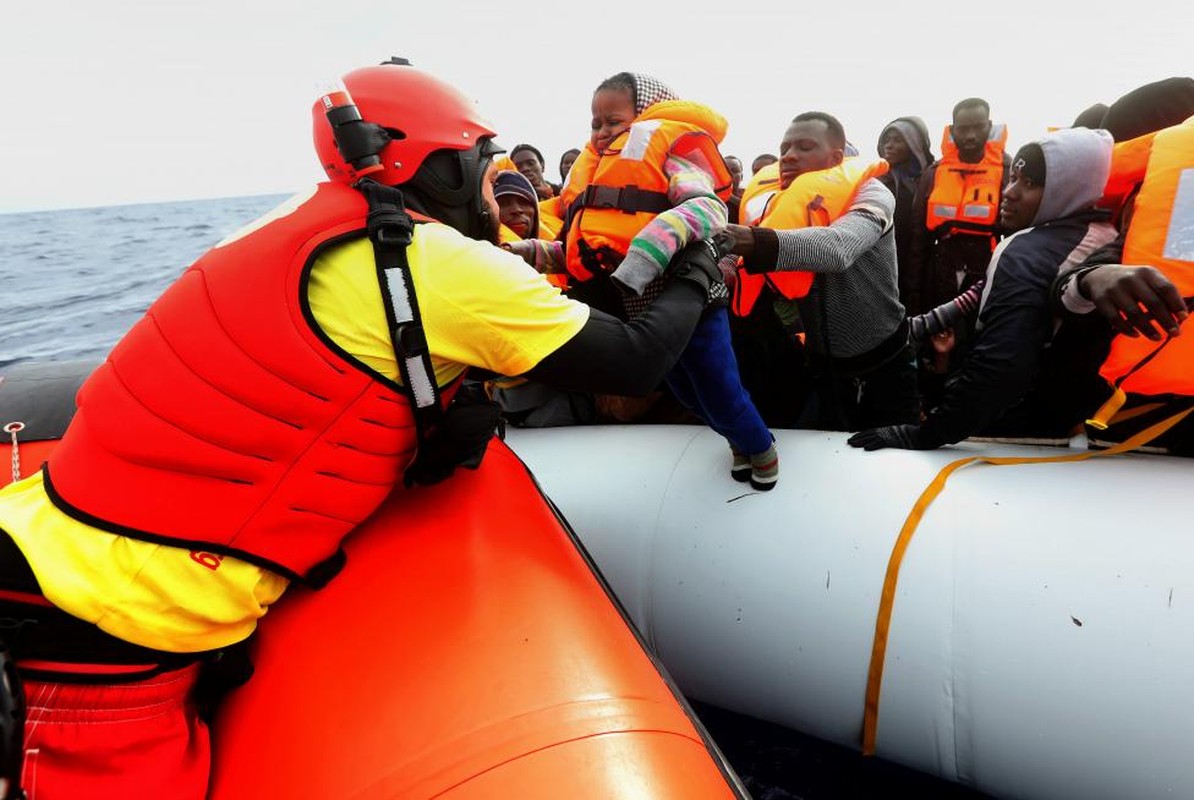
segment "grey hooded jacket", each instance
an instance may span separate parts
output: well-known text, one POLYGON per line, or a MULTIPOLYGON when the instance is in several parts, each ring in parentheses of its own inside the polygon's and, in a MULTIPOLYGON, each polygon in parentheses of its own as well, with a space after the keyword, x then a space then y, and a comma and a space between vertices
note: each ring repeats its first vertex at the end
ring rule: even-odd
POLYGON ((979 336, 940 405, 930 413, 921 430, 925 443, 936 445, 955 442, 986 430, 1027 394, 1040 375, 1056 325, 1051 306, 1051 286, 1059 271, 1082 262, 1092 252, 1117 236, 1105 213, 1094 208, 1109 174, 1112 141, 1105 131, 1071 129, 1053 133, 1037 141, 1045 155, 1046 173, 1043 195, 1033 225, 1001 241, 990 261, 977 326, 979 336))

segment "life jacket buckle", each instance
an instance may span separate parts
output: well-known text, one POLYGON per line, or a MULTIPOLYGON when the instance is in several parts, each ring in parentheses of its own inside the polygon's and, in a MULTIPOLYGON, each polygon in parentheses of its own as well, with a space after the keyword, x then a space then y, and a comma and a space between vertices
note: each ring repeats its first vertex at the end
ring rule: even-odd
POLYGON ((592 209, 607 210, 620 208, 621 190, 614 187, 595 185, 591 185, 586 191, 583 206, 592 209))
POLYGON ((394 329, 393 340, 403 357, 418 357, 429 351, 426 336, 421 326, 410 323, 401 323, 394 329))
POLYGON ((639 188, 635 185, 629 185, 620 189, 617 207, 625 214, 633 215, 636 214, 639 208, 639 188))
POLYGON ((377 241, 380 245, 390 247, 394 246, 403 247, 409 246, 413 240, 413 219, 404 212, 391 212, 384 212, 384 218, 372 220, 376 226, 373 231, 377 241))

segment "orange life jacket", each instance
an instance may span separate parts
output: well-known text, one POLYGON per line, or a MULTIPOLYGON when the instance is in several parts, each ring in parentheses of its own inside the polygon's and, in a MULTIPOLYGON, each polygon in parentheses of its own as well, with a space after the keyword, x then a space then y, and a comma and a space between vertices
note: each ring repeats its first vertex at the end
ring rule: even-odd
POLYGON ((616 138, 603 153, 598 153, 588 142, 568 174, 568 181, 560 196, 566 213, 566 270, 578 281, 590 280, 597 272, 610 272, 620 263, 635 236, 657 215, 673 207, 668 197, 669 180, 663 169, 669 154, 685 157, 698 152, 714 171, 715 192, 724 202, 732 192, 732 178, 717 147, 729 125, 719 114, 700 104, 680 100, 655 103, 635 119, 628 130, 616 138))
POLYGON ((555 240, 558 236, 563 227, 561 199, 557 196, 539 202, 539 233, 538 238, 546 240, 555 240))
MULTIPOLYGON (((788 187, 777 191, 768 203, 759 225, 774 230, 787 230, 828 225, 848 209, 859 188, 866 180, 885 174, 890 166, 882 159, 869 164, 854 156, 831 168, 804 173, 796 177, 788 187)), ((740 317, 749 315, 764 286, 768 285, 786 300, 793 300, 806 296, 812 285, 814 273, 803 271, 787 271, 753 275, 739 271, 731 306, 732 312, 740 317)))
POLYGON ((740 203, 738 224, 749 226, 757 225, 764 215, 771 200, 779 190, 779 167, 777 162, 765 166, 753 175, 743 192, 740 203))
MULTIPOLYGON (((1135 208, 1126 236, 1122 261, 1129 265, 1149 265, 1162 271, 1175 285, 1183 298, 1194 298, 1194 116, 1181 124, 1160 131, 1154 136, 1143 182, 1135 202, 1135 208)), ((1122 403, 1125 393, 1131 392, 1143 395, 1178 395, 1194 397, 1194 337, 1187 332, 1185 336, 1167 338, 1161 345, 1145 338, 1116 337, 1099 373, 1116 388, 1116 395, 1096 416, 1094 425, 1105 424, 1122 403)))
POLYGON ((946 126, 941 145, 943 155, 936 169, 933 189, 928 199, 926 211, 926 227, 931 231, 946 226, 953 230, 965 233, 990 235, 997 224, 1004 176, 1003 155, 1007 137, 1006 125, 993 125, 981 160, 977 163, 962 162, 952 136, 952 126, 946 126))

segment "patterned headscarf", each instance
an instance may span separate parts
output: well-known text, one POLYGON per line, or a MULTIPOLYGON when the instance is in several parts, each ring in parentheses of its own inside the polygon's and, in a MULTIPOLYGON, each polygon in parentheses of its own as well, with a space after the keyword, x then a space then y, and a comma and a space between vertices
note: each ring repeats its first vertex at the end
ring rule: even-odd
POLYGON ((659 102, 680 99, 670 88, 656 78, 641 73, 630 73, 634 81, 635 93, 635 109, 636 115, 640 115, 649 107, 659 102))

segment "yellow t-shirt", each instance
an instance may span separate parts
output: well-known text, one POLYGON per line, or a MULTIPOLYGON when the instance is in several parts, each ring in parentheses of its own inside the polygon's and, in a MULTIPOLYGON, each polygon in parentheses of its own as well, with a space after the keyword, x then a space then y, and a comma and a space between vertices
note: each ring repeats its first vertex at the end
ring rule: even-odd
MULTIPOLYGON (((287 579, 248 562, 156 544, 95 529, 68 516, 49 502, 39 473, 0 491, 0 528, 8 532, 28 559, 46 597, 55 605, 119 638, 159 650, 190 652, 220 648, 244 639, 288 585, 287 579)), ((588 319, 589 307, 568 299, 516 256, 438 224, 418 225, 408 256, 423 323, 438 381, 443 386, 471 365, 514 376, 527 371, 574 336, 588 319)), ((385 376, 398 378, 369 240, 363 238, 334 246, 314 262, 307 295, 315 318, 325 333, 346 351, 385 376)))

